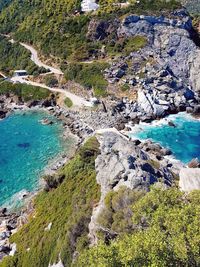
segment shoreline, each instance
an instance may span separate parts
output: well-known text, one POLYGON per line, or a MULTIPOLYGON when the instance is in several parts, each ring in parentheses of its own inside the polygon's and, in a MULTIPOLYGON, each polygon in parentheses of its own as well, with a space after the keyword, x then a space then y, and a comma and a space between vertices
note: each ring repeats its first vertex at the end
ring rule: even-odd
MULTIPOLYGON (((26 189, 22 189, 22 190, 14 194, 11 198, 7 200, 1 205, 0 204, 0 209, 5 208, 9 211, 15 211, 15 205, 16 204, 12 203, 12 198, 18 195, 21 199, 15 199, 16 203, 18 200, 22 202, 24 198, 32 198, 31 196, 40 191, 44 188, 44 183, 42 177, 46 175, 54 175, 58 170, 64 166, 67 162, 74 154, 77 149, 78 141, 78 137, 71 132, 67 129, 66 129, 62 123, 63 122, 60 118, 56 117, 53 113, 48 110, 48 108, 37 106, 29 108, 26 104, 22 105, 14 105, 13 109, 10 110, 7 114, 5 118, 1 119, 2 120, 8 118, 14 114, 21 113, 22 117, 26 112, 36 112, 43 113, 48 115, 53 116, 56 121, 61 123, 62 133, 61 135, 60 133, 59 139, 60 137, 63 144, 67 138, 70 140, 69 151, 66 150, 68 149, 67 145, 62 146, 64 149, 58 153, 55 157, 48 159, 48 163, 40 173, 38 179, 38 186, 32 191, 27 191, 26 189), (20 196, 24 191, 24 197, 20 196), (5 205, 10 202, 9 206, 5 205)), ((55 123, 57 122, 52 122, 55 123)))
POLYGON ((45 182, 43 179, 44 175, 53 175, 57 173, 59 169, 63 167, 73 156, 82 142, 78 136, 72 132, 70 130, 66 125, 66 121, 62 119, 63 118, 55 114, 59 113, 60 107, 57 106, 53 107, 44 107, 39 104, 33 107, 28 107, 27 103, 23 103, 23 105, 17 105, 16 103, 12 103, 12 105, 4 105, 7 110, 6 115, 2 120, 7 118, 16 112, 44 112, 54 117, 58 121, 62 124, 61 126, 63 131, 60 137, 64 140, 61 141, 65 142, 66 138, 70 138, 73 143, 70 146, 70 150, 66 151, 67 147, 56 156, 49 160, 48 164, 41 172, 38 178, 38 186, 32 191, 28 191, 24 189, 14 194, 11 198, 1 205, 0 210, 0 233, 2 237, 0 237, 0 244, 5 247, 5 255, 11 255, 13 250, 13 244, 9 244, 9 237, 15 233, 19 228, 27 222, 30 215, 34 210, 33 201, 36 196, 43 190, 45 186, 45 182), (10 225, 12 221, 12 228, 10 225), (11 228, 13 230, 7 230, 11 228))
MULTIPOLYGON (((5 107, 7 111, 5 118, 11 115, 15 112, 22 111, 22 112, 33 111, 39 112, 42 111, 53 116, 62 123, 63 133, 62 139, 71 136, 75 141, 72 151, 69 152, 68 155, 61 153, 56 157, 49 161, 49 163, 42 172, 39 179, 40 185, 34 192, 28 192, 28 194, 22 197, 24 202, 22 206, 16 210, 10 212, 4 208, 0 209, 0 233, 4 233, 14 215, 16 219, 13 229, 3 241, 0 238, 0 242, 3 242, 7 248, 8 254, 12 253, 13 245, 9 243, 9 237, 17 231, 23 225, 28 221, 28 217, 34 212, 34 208, 33 201, 39 192, 45 188, 45 182, 41 179, 45 175, 53 175, 69 161, 86 138, 96 133, 106 131, 106 129, 101 126, 100 130, 96 129, 84 116, 89 113, 81 114, 78 111, 70 110, 61 106, 49 104, 48 106, 43 106, 44 101, 29 103, 24 102, 19 105, 15 102, 10 103, 8 102, 8 106, 5 102, 5 107), (5 212, 1 212, 5 210, 5 212)), ((178 170, 186 165, 167 153, 169 152, 161 145, 154 150, 154 147, 150 153, 155 160, 159 158, 163 163, 172 164, 174 169, 178 170)), ((138 127, 140 123, 144 125, 158 125, 162 123, 168 123, 168 116, 159 120, 155 120, 150 123, 141 122, 131 127, 138 127)), ((152 142, 144 139, 138 146, 145 151, 148 145, 157 145, 157 142, 152 142)), ((125 135, 125 136, 129 142, 129 137, 130 131, 116 129, 119 135, 125 135)), ((192 117, 194 117, 187 113, 180 112, 192 117)), ((169 116, 177 116, 181 113, 169 116)), ((97 120, 98 114, 94 114, 97 120)), ((125 125, 130 128, 130 124, 125 125)), ((140 138, 136 138, 136 141, 140 138)), ((133 138, 131 142, 134 142, 133 138)))
POLYGON ((175 127, 176 129, 176 119, 184 119, 184 121, 193 122, 199 122, 200 124, 200 120, 199 117, 191 115, 186 112, 180 112, 176 114, 172 114, 158 120, 155 120, 149 123, 143 122, 138 122, 140 123, 133 126, 129 124, 126 125, 126 130, 122 131, 122 132, 134 141, 138 140, 142 143, 148 143, 146 142, 157 144, 161 146, 162 148, 170 150, 172 152, 171 155, 166 155, 166 159, 170 160, 173 163, 175 163, 183 167, 188 167, 188 166, 192 160, 196 159, 195 157, 190 159, 186 162, 181 160, 182 159, 178 159, 174 153, 173 149, 167 146, 163 145, 161 141, 157 141, 150 137, 148 138, 141 138, 136 134, 141 133, 145 130, 146 127, 148 129, 149 127, 153 129, 154 128, 165 126, 171 127, 175 127))
MULTIPOLYGON (((39 185, 34 192, 26 192, 28 196, 32 194, 35 195, 35 192, 38 192, 44 188, 45 182, 42 181, 42 177, 45 175, 53 175, 69 161, 74 154, 77 149, 84 141, 84 137, 80 136, 79 133, 74 132, 70 128, 71 125, 68 124, 66 118, 68 118, 68 110, 62 107, 58 106, 51 106, 45 107, 40 104, 37 104, 34 106, 29 107, 27 103, 25 102, 19 105, 15 103, 12 103, 6 106, 9 110, 6 115, 5 118, 9 117, 11 115, 15 112, 21 111, 22 112, 34 111, 39 112, 45 112, 50 115, 55 117, 55 119, 61 121, 63 130, 62 136, 63 140, 68 137, 72 138, 74 141, 73 149, 68 153, 64 151, 60 153, 54 158, 49 161, 47 166, 42 170, 39 180, 39 185)), ((140 127, 151 126, 165 125, 181 114, 181 116, 188 117, 195 120, 199 120, 199 118, 195 118, 192 114, 189 114, 185 112, 178 112, 180 113, 170 115, 161 119, 152 121, 153 122, 148 123, 140 121, 139 123, 132 126, 128 123, 125 127, 131 130, 122 130, 118 132, 123 134, 132 140, 139 140, 143 143, 147 142, 150 140, 146 139, 144 140, 137 137, 131 137, 128 135, 134 133, 136 129, 140 127)), ((167 159, 174 162, 181 163, 181 165, 188 166, 180 160, 178 160, 175 156, 171 155, 167 159)), ((161 145, 164 148, 160 143, 152 140, 150 142, 161 145)), ((0 208, 5 206, 3 204, 0 208)), ((93 131, 92 134, 95 132, 97 131, 93 131)))

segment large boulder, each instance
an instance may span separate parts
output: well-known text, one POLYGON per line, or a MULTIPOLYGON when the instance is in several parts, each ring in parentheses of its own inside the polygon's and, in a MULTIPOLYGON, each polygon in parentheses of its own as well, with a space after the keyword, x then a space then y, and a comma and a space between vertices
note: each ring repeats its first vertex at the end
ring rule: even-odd
POLYGON ((200 50, 197 50, 195 54, 190 57, 190 63, 189 61, 190 67, 190 80, 192 87, 195 91, 200 92, 200 77, 199 73, 200 67, 200 50))
POLYGON ((189 192, 193 190, 200 190, 200 169, 198 168, 182 168, 180 172, 180 175, 179 186, 182 191, 189 192))
POLYGON ((162 179, 165 184, 170 185, 173 179, 173 176, 170 170, 166 166, 156 160, 156 156, 153 161, 153 157, 150 151, 146 152, 132 142, 127 138, 117 133, 111 132, 105 132, 102 136, 98 136, 99 141, 101 144, 100 148, 101 152, 97 158, 95 163, 97 174, 96 180, 101 186, 102 196, 105 196, 110 190, 118 188, 123 185, 128 187, 131 189, 137 188, 141 188, 148 191, 150 185, 162 179))

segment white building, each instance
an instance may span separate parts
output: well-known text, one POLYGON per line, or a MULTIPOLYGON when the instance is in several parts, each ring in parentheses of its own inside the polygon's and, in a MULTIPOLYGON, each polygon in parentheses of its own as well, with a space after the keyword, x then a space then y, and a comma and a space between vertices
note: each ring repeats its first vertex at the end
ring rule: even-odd
POLYGON ((28 76, 28 74, 26 70, 17 70, 15 71, 14 72, 14 77, 21 77, 28 76))
POLYGON ((88 12, 97 10, 99 7, 99 5, 95 3, 97 2, 94 0, 83 0, 81 4, 81 8, 83 12, 88 12))

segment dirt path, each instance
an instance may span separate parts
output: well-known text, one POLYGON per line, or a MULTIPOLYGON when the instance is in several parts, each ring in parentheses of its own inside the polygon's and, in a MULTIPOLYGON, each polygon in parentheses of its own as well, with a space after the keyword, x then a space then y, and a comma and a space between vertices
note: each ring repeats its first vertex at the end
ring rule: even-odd
POLYGON ((63 75, 63 73, 60 69, 56 68, 55 68, 44 63, 39 59, 38 53, 36 49, 29 45, 24 43, 20 43, 22 46, 31 52, 31 60, 39 67, 44 67, 44 68, 49 70, 53 73, 59 75, 63 75))
MULTIPOLYGON (((18 77, 12 77, 10 80, 15 83, 17 82, 19 83, 23 83, 48 89, 48 90, 62 94, 63 98, 67 98, 66 97, 70 98, 73 103, 74 106, 79 106, 79 107, 83 106, 90 107, 92 106, 92 103, 86 100, 82 97, 76 95, 70 92, 60 88, 53 88, 49 87, 44 84, 35 82, 28 80, 24 77, 20 77, 16 76, 18 77)), ((21 45, 25 48, 31 52, 31 60, 39 67, 43 67, 46 69, 50 70, 50 72, 55 74, 58 75, 63 75, 63 73, 59 68, 55 68, 44 63, 39 59, 38 53, 36 49, 30 45, 26 44, 21 42, 20 45, 21 45)), ((11 39, 10 41, 11 43, 15 43, 15 40, 11 39)), ((10 38, 9 34, 5 36, 8 38, 10 38)), ((3 74, 1 75, 5 78, 6 78, 3 74)))
POLYGON ((78 96, 63 89, 57 88, 53 88, 49 87, 44 84, 39 83, 28 80, 22 77, 12 77, 11 80, 12 82, 16 82, 28 84, 34 86, 42 87, 43 88, 48 89, 48 90, 56 93, 60 93, 65 97, 66 97, 70 98, 73 103, 73 105, 81 107, 82 106, 90 107, 92 106, 91 102, 88 101, 83 98, 78 96))

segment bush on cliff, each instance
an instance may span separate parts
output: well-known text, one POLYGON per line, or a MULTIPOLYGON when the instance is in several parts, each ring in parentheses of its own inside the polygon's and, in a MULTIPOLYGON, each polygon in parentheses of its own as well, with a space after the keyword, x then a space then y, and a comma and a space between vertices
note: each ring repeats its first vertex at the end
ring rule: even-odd
POLYGON ((0 84, 0 95, 7 95, 12 94, 16 95, 25 101, 34 100, 42 100, 48 98, 50 95, 50 91, 44 88, 32 86, 33 85, 22 84, 18 83, 14 84, 10 82, 5 81, 0 84))
POLYGON ((200 245, 200 191, 193 192, 186 196, 177 189, 173 189, 166 190, 154 189, 136 202, 132 208, 132 223, 135 229, 131 234, 120 237, 108 245, 101 243, 96 247, 89 249, 82 254, 75 265, 81 267, 86 266, 90 267, 100 266, 104 267, 129 266, 143 267, 150 266, 199 266, 200 264, 200 253, 199 249, 200 245))

